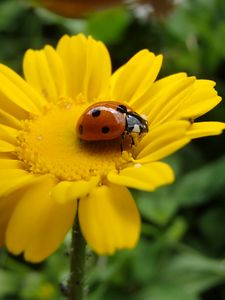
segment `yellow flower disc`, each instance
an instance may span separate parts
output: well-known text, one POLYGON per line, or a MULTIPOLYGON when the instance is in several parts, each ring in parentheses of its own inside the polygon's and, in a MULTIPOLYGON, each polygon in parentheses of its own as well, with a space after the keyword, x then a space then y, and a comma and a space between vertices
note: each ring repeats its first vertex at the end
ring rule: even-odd
POLYGON ((95 142, 86 142, 82 141, 77 137, 76 128, 77 119, 82 112, 82 106, 75 105, 72 101, 65 101, 65 100, 56 105, 52 106, 44 115, 32 120, 26 120, 23 125, 23 129, 18 136, 18 141, 17 154, 20 160, 24 162, 27 170, 35 174, 51 174, 60 181, 65 180, 71 181, 82 180, 88 180, 93 176, 98 176, 104 180, 110 171, 119 167, 119 164, 122 157, 122 153, 120 147, 121 139, 109 141, 95 142))

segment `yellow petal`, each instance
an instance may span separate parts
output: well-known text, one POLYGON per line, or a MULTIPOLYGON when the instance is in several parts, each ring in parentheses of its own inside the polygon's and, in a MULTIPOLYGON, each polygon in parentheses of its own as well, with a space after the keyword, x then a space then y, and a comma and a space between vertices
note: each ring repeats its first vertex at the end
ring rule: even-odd
POLYGON ((191 141, 190 138, 181 138, 179 139, 174 141, 167 145, 166 145, 161 149, 159 149, 153 153, 151 153, 141 158, 137 158, 135 161, 138 163, 150 163, 148 162, 159 160, 165 157, 166 157, 180 149, 186 145, 191 141))
POLYGON ((177 117, 188 119, 188 118, 193 119, 197 118, 202 115, 208 112, 209 111, 221 102, 222 98, 218 96, 210 98, 208 98, 208 95, 204 95, 204 93, 203 93, 199 96, 198 100, 202 100, 202 102, 198 101, 195 101, 195 98, 193 97, 194 102, 190 105, 187 105, 187 108, 178 112, 177 113, 177 117))
POLYGON ((101 255, 108 254, 113 254, 118 249, 129 248, 133 248, 136 244, 140 234, 140 217, 135 203, 129 191, 124 187, 112 184, 108 186, 102 186, 94 189, 90 195, 80 200, 79 205, 79 210, 78 215, 81 228, 83 234, 88 243, 94 251, 101 255))
POLYGON ((3 92, 0 87, 0 109, 1 123, 17 128, 21 128, 21 125, 20 120, 22 120, 26 119, 30 117, 29 113, 21 107, 19 106, 3 93, 3 92), (12 122, 12 126, 11 124, 12 122))
POLYGON ((10 159, 14 160, 15 158, 15 154, 14 156, 13 152, 0 152, 0 159, 10 159))
POLYGON ((0 247, 5 244, 5 234, 8 223, 13 212, 22 194, 27 187, 29 185, 37 182, 37 179, 33 176, 28 175, 24 176, 24 172, 19 170, 12 170, 15 169, 21 168, 22 162, 10 159, 0 159, 0 169, 1 183, 0 187, 1 191, 0 196, 0 247), (8 180, 5 179, 5 176, 10 176, 8 180))
MULTIPOLYGON (((163 78, 154 82, 151 86, 151 87, 143 99, 143 97, 133 103, 132 108, 136 111, 147 116, 152 112, 153 106, 155 111, 157 110, 157 105, 160 105, 159 101, 163 95, 165 99, 166 95, 171 93, 171 90, 181 82, 188 76, 184 73, 178 73, 163 78)), ((154 113, 152 113, 152 114, 154 118, 154 113)))
POLYGON ((5 197, 15 191, 22 187, 26 186, 35 182, 38 178, 33 175, 31 175, 25 171, 20 169, 8 169, 0 168, 0 197, 5 197))
POLYGON ((108 86, 111 73, 111 63, 109 54, 104 44, 91 38, 92 37, 86 38, 84 35, 80 34, 72 37, 65 36, 58 42, 57 51, 62 61, 64 68, 66 78, 68 94, 71 98, 75 99, 81 94, 86 101, 92 101, 105 95, 106 90, 108 86))
POLYGON ((17 254, 24 252, 25 259, 32 262, 39 262, 51 254, 59 247, 68 231, 71 227, 73 223, 76 211, 76 202, 70 202, 63 205, 54 202, 50 196, 51 189, 54 187, 55 183, 50 177, 48 180, 44 180, 26 191, 22 196, 9 222, 6 234, 6 244, 8 248, 12 253, 17 254))
MULTIPOLYGON (((0 117, 1 123, 14 128, 19 129, 21 128, 21 125, 20 121, 9 113, 8 113, 5 111, 1 109, 0 110, 0 117)), ((0 100, 1 101, 6 101, 4 100, 0 100)))
POLYGON ((172 170, 169 165, 161 162, 154 162, 148 164, 142 165, 140 164, 136 164, 131 167, 126 168, 122 170, 118 173, 115 171, 110 172, 108 175, 108 180, 113 183, 126 186, 130 188, 134 188, 147 191, 151 191, 155 190, 159 186, 167 184, 172 183, 174 179, 174 175, 172 170))
POLYGON ((179 73, 173 74, 162 78, 154 82, 151 88, 151 97, 155 97, 153 96, 159 92, 159 91, 168 86, 172 85, 176 85, 180 82, 182 82, 186 77, 187 79, 187 74, 183 72, 181 72, 179 73))
POLYGON ((16 138, 18 134, 18 131, 15 129, 11 127, 4 125, 0 124, 0 139, 4 139, 3 140, 13 144, 16 144, 16 138))
POLYGON ((0 159, 0 169, 22 169, 23 167, 23 163, 21 161, 12 159, 0 159))
POLYGON ((11 216, 18 202, 20 197, 23 190, 21 189, 19 190, 18 190, 6 197, 1 197, 0 200, 0 247, 5 245, 5 235, 7 226, 11 216))
POLYGON ((148 133, 140 142, 137 147, 137 154, 136 161, 141 163, 153 161, 156 161, 169 155, 177 150, 182 147, 189 142, 190 142, 190 138, 186 137, 186 132, 191 124, 186 121, 170 121, 152 129, 148 133))
POLYGON ((223 131, 225 128, 225 123, 219 122, 201 122, 197 123, 193 123, 187 133, 187 136, 191 138, 196 138, 208 136, 218 135, 222 133, 222 129, 223 131))
POLYGON ((99 180, 98 176, 91 179, 93 180, 88 181, 84 181, 84 180, 75 182, 63 181, 57 184, 53 189, 51 195, 54 201, 58 202, 59 203, 65 203, 70 201, 77 200, 80 198, 87 196, 93 188, 97 186, 99 180))
POLYGON ((40 114, 44 102, 43 98, 36 93, 22 78, 13 71, 7 67, 3 65, 0 65, 0 80, 1 84, 0 88, 0 92, 11 101, 26 111, 29 112, 36 114, 40 114))
MULTIPOLYGON (((147 114, 152 126, 158 125, 170 120, 175 113, 184 103, 184 99, 190 95, 193 89, 193 85, 195 81, 194 77, 187 78, 185 77, 178 80, 179 81, 174 81, 169 85, 157 91, 154 96, 154 99, 152 99, 151 108, 149 106, 149 113, 148 109, 143 113, 147 114)), ((178 119, 177 117, 173 119, 178 119)))
POLYGON ((117 100, 117 101, 121 100, 130 103, 131 105, 146 93, 150 88, 152 84, 156 78, 161 67, 162 61, 162 55, 156 56, 147 50, 142 50, 134 56, 121 68, 112 76, 111 83, 111 99, 117 100))
POLYGON ((106 48, 103 43, 97 42, 93 39, 90 36, 87 41, 87 68, 83 84, 84 91, 82 92, 86 97, 89 101, 93 101, 94 99, 103 97, 105 94, 109 84, 111 73, 111 62, 109 54, 106 48))
POLYGON ((193 86, 193 91, 191 95, 186 99, 185 100, 184 104, 176 114, 178 117, 185 118, 192 118, 194 119, 206 113, 220 103, 221 99, 221 97, 217 96, 217 92, 214 88, 215 84, 215 82, 208 80, 196 80, 193 86))
POLYGON ((58 55, 54 49, 50 46, 46 46, 43 50, 37 51, 32 50, 28 50, 25 55, 23 64, 25 77, 28 83, 36 89, 44 98, 50 102, 57 102, 62 95, 63 97, 66 93, 66 88, 65 77, 63 68, 62 63, 58 55))
POLYGON ((15 146, 8 142, 1 140, 0 141, 0 152, 10 152, 15 151, 15 146))
MULTIPOLYGON (((187 77, 186 74, 179 73, 164 78, 154 83, 147 96, 148 97, 148 101, 144 103, 138 111, 148 116, 148 118, 152 126, 158 124, 174 119, 186 119, 199 117, 207 112, 217 105, 221 100, 221 98, 217 96, 216 90, 214 89, 215 83, 209 80, 198 80, 194 77, 187 77)), ((140 105, 140 101, 135 105, 140 105)))

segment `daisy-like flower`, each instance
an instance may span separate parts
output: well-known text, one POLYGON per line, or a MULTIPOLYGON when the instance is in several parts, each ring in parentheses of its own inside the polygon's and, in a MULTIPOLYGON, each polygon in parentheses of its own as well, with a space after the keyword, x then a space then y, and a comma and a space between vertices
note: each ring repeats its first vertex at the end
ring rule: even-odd
POLYGON ((206 80, 198 80, 183 73, 172 75, 155 82, 162 63, 162 55, 156 56, 147 50, 140 51, 112 75, 109 53, 103 43, 81 34, 73 37, 63 36, 54 50, 50 45, 39 51, 28 50, 24 58, 24 72, 25 80, 4 65, 0 66, 0 174, 1 178, 0 201, 0 244, 16 255, 23 253, 26 260, 33 262, 39 262, 55 251, 59 247, 77 215, 82 233, 91 248, 99 254, 112 254, 118 249, 135 247, 140 234, 140 215, 128 187, 152 192, 158 187, 172 182, 174 178, 171 168, 160 160, 187 144, 192 138, 220 134, 225 125, 218 122, 204 122, 194 123, 194 119, 209 111, 221 101, 214 89, 215 82, 206 80), (148 117, 149 132, 133 146, 121 152, 121 139, 95 142, 84 142, 79 139, 76 130, 76 122, 88 106, 100 101, 118 101, 131 107, 135 111, 148 117))

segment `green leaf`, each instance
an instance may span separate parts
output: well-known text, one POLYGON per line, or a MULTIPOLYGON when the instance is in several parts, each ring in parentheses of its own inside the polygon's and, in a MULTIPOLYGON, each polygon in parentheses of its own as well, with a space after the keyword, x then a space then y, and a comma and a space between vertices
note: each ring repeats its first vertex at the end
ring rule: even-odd
POLYGON ((16 293, 19 287, 17 278, 14 276, 9 272, 2 270, 0 270, 0 297, 1 297, 12 294, 12 293, 16 293))
POLYGON ((186 231, 187 227, 187 223, 184 218, 178 217, 174 220, 174 221, 169 227, 166 231, 164 235, 163 234, 163 238, 170 242, 175 243, 181 240, 181 239, 186 231))
POLYGON ((208 246, 208 249, 213 249, 215 253, 220 253, 220 251, 224 252, 225 241, 224 238, 224 231, 220 229, 225 227, 225 207, 223 199, 220 200, 223 200, 219 202, 213 207, 209 207, 208 210, 205 210, 204 213, 200 219, 199 217, 198 225, 200 229, 202 234, 204 235, 205 239, 206 246, 208 246))
POLYGON ((160 284, 160 285, 153 286, 149 288, 149 287, 144 289, 144 290, 132 299, 137 300, 145 300, 149 299, 160 300, 200 300, 200 299, 196 294, 192 293, 187 289, 182 286, 176 285, 178 284, 172 285, 168 284, 168 285, 164 284, 160 284))
POLYGON ((163 265, 162 264, 158 270, 158 276, 156 276, 150 286, 142 290, 135 299, 142 300, 146 299, 163 300, 198 300, 200 293, 206 289, 221 283, 225 283, 225 271, 224 264, 219 260, 211 259, 193 251, 188 251, 183 249, 181 253, 176 255, 163 265))
POLYGON ((183 286, 193 293, 199 293, 213 285, 218 284, 225 281, 225 267, 224 262, 221 262, 221 260, 212 259, 202 255, 202 254, 195 252, 185 251, 179 255, 175 256, 168 264, 164 269, 161 275, 161 279, 165 282, 172 284, 170 285, 177 284, 183 286))
POLYGON ((154 222, 159 225, 163 225, 167 223, 169 219, 173 216, 176 211, 177 207, 177 203, 170 196, 172 187, 171 186, 168 186, 160 188, 154 192, 151 193, 139 191, 132 191, 134 197, 137 201, 137 203, 143 217, 154 222))
POLYGON ((131 16, 129 12, 123 8, 117 8, 115 9, 110 9, 93 14, 89 19, 87 24, 86 33, 94 36, 94 37, 103 41, 106 43, 112 43, 117 41, 120 40, 124 32, 130 23, 131 19, 131 16))
POLYGON ((173 193, 169 196, 174 198, 177 204, 184 206, 196 205, 202 203, 209 201, 212 197, 217 195, 224 190, 225 180, 225 157, 223 157, 218 160, 201 168, 189 173, 181 179, 175 184, 173 193))
POLYGON ((213 197, 224 191, 225 179, 225 157, 223 157, 218 160, 196 170, 188 173, 188 174, 176 180, 175 183, 170 186, 162 187, 152 193, 137 191, 132 191, 135 199, 137 200, 138 206, 141 212, 142 216, 159 225, 165 225, 172 217, 176 212, 179 207, 196 205, 208 202, 213 197))

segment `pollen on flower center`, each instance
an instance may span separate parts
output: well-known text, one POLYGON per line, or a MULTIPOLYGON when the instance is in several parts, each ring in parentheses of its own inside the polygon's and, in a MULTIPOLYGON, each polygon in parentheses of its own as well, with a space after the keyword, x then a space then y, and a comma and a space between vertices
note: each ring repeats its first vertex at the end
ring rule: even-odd
POLYGON ((116 140, 104 142, 83 142, 78 138, 75 130, 77 121, 82 111, 82 107, 68 102, 52 107, 47 113, 36 119, 24 121, 24 128, 18 137, 17 155, 25 164, 28 171, 38 174, 46 174, 50 173, 60 180, 78 180, 83 179, 88 180, 92 176, 98 175, 104 178, 108 172, 118 167, 122 159, 120 145, 120 141, 116 140))

